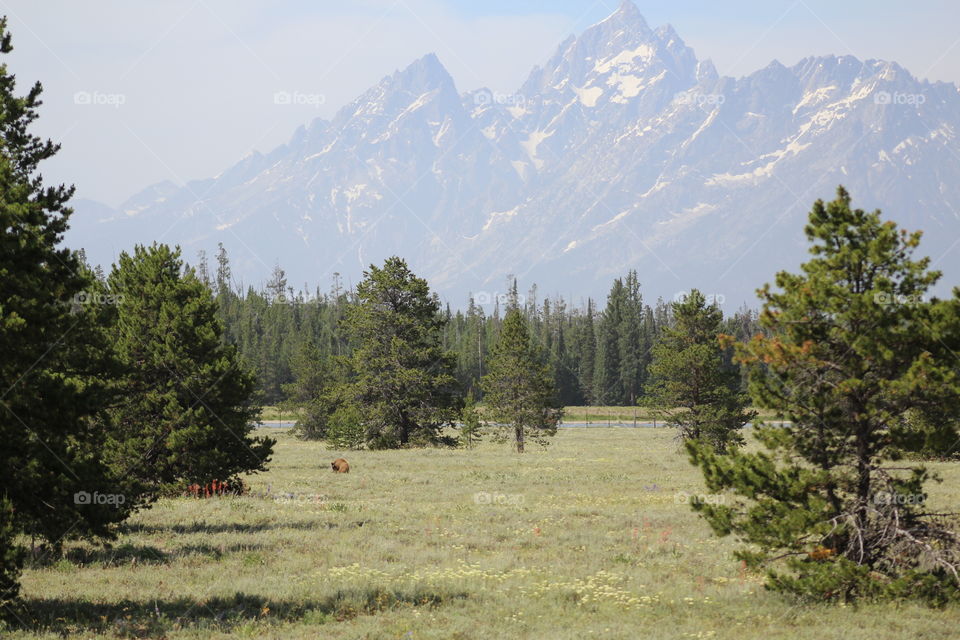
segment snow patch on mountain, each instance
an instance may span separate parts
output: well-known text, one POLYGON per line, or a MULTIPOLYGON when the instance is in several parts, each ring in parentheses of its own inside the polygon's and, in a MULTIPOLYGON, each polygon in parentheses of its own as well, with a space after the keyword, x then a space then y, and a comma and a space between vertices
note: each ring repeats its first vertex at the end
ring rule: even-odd
POLYGON ((601 87, 594 86, 590 87, 573 88, 575 93, 576 93, 581 104, 587 107, 595 107, 599 98, 603 95, 604 90, 601 87))

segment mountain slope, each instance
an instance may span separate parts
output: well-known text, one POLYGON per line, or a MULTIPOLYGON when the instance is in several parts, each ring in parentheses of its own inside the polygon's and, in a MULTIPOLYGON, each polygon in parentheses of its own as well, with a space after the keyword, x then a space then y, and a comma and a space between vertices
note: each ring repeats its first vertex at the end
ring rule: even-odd
POLYGON ((894 63, 833 56, 806 59, 789 68, 776 62, 742 79, 720 77, 709 61, 699 61, 670 26, 652 30, 629 0, 607 19, 564 41, 544 66, 535 68, 515 96, 498 96, 485 89, 460 95, 448 73, 432 53, 387 77, 327 121, 319 120, 297 130, 289 142, 266 155, 251 154, 217 177, 177 187, 166 182, 146 189, 111 213, 92 203, 79 203, 68 241, 86 248, 91 260, 108 262, 118 250, 155 239, 182 244, 188 258, 223 241, 244 281, 258 283, 278 260, 294 282, 324 282, 335 270, 355 279, 368 264, 399 253, 456 305, 472 292, 501 290, 508 273, 549 292, 580 295, 602 295, 612 277, 637 268, 647 296, 669 297, 694 285, 735 305, 753 299, 752 291, 783 268, 794 268, 806 256, 802 229, 812 200, 831 197, 838 183, 849 187, 859 207, 880 207, 901 225, 928 230, 922 247, 955 282, 960 273, 960 252, 949 251, 960 232, 960 94, 954 84, 921 82, 894 63))

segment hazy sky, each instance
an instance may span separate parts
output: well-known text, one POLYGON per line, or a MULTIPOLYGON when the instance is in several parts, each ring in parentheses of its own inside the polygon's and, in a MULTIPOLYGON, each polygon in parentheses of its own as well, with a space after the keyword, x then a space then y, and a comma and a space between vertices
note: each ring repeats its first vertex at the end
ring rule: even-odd
MULTIPOLYGON (((23 90, 37 79, 45 86, 45 103, 35 131, 63 143, 63 151, 42 170, 49 180, 75 182, 79 195, 115 205, 146 186, 167 178, 177 183, 216 175, 252 149, 267 151, 286 141, 297 127, 317 117, 327 117, 386 75, 430 51, 436 52, 462 91, 486 86, 496 91, 515 92, 533 65, 547 60, 561 40, 616 11, 618 0, 438 0, 267 1, 219 0, 0 0, 0 11, 8 15, 16 51, 7 59, 23 90), (275 92, 295 92, 301 104, 275 105, 275 92)), ((670 22, 701 59, 711 58, 722 75, 743 76, 776 59, 789 65, 806 56, 832 53, 895 60, 919 77, 960 83, 960 2, 956 0, 724 0, 636 1, 652 28, 670 22)))

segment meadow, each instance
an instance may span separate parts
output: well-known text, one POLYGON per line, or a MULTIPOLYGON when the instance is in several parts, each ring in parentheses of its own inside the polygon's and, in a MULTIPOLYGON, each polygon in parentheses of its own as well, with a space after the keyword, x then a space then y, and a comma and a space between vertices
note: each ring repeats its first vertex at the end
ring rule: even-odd
MULTIPOLYGON (((565 422, 575 422, 596 423, 600 425, 608 423, 631 425, 634 421, 646 423, 656 421, 662 422, 663 416, 647 407, 615 406, 567 406, 563 408, 565 422)), ((294 421, 302 412, 298 409, 282 408, 276 405, 264 406, 261 416, 261 420, 270 422, 275 421, 294 421)), ((773 420, 780 419, 772 411, 765 409, 754 409, 762 419, 773 420)), ((479 406, 482 412, 484 407, 479 406)))
MULTIPOLYGON (((23 594, 29 614, 2 634, 10 638, 105 637, 202 638, 557 638, 671 638, 804 639, 957 638, 960 634, 960 608, 933 610, 915 604, 803 605, 764 590, 761 576, 743 571, 730 554, 737 542, 717 538, 685 502, 687 494, 703 493, 698 471, 679 453, 671 431, 664 429, 562 429, 549 447, 517 455, 506 446, 485 442, 471 450, 330 451, 319 443, 297 441, 284 430, 268 430, 279 440, 270 471, 250 478, 250 494, 242 497, 163 499, 128 522, 110 549, 86 543, 69 543, 65 558, 35 560, 23 575, 23 594), (329 462, 342 454, 353 466, 350 474, 332 474, 329 462)), ((960 464, 932 464, 946 481, 931 487, 930 503, 940 507, 960 504, 960 464)))

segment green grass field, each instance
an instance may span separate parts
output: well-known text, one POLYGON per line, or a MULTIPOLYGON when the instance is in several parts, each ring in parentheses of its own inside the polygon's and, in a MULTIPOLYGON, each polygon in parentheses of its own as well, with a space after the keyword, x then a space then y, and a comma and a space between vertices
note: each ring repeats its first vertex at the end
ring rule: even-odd
MULTIPOLYGON (((23 593, 31 615, 4 635, 14 638, 101 637, 216 638, 570 638, 902 639, 960 638, 960 609, 931 610, 918 605, 802 606, 763 589, 760 576, 743 573, 730 555, 734 541, 717 539, 677 495, 702 492, 698 474, 679 453, 668 429, 562 429, 550 447, 518 456, 505 447, 485 443, 473 450, 416 450, 342 453, 294 440, 281 430, 271 472, 253 477, 251 496, 204 500, 168 499, 134 518, 111 550, 72 543, 65 559, 35 563, 23 576, 23 593), (352 463, 351 474, 332 474, 328 463, 341 454, 352 463)), ((960 465, 937 464, 946 482, 930 487, 933 506, 960 504, 960 465)))
MULTIPOLYGON (((661 421, 662 417, 645 407, 600 406, 565 406, 564 411, 564 420, 568 422, 627 423, 634 421, 642 422, 661 421)), ((274 405, 263 406, 261 421, 291 421, 296 419, 298 412, 290 409, 282 409, 274 405)), ((767 410, 758 411, 760 417, 768 419, 775 419, 773 413, 767 410)))
MULTIPOLYGON (((655 421, 659 423, 663 420, 663 416, 646 407, 602 406, 565 406, 564 411, 564 422, 614 423, 649 422, 655 421)), ((771 420, 777 419, 773 412, 766 410, 756 410, 760 418, 771 420)))
POLYGON ((298 417, 300 410, 298 409, 292 409, 282 408, 275 405, 267 405, 262 408, 261 417, 261 421, 280 421, 278 420, 289 421, 294 420, 298 417))

